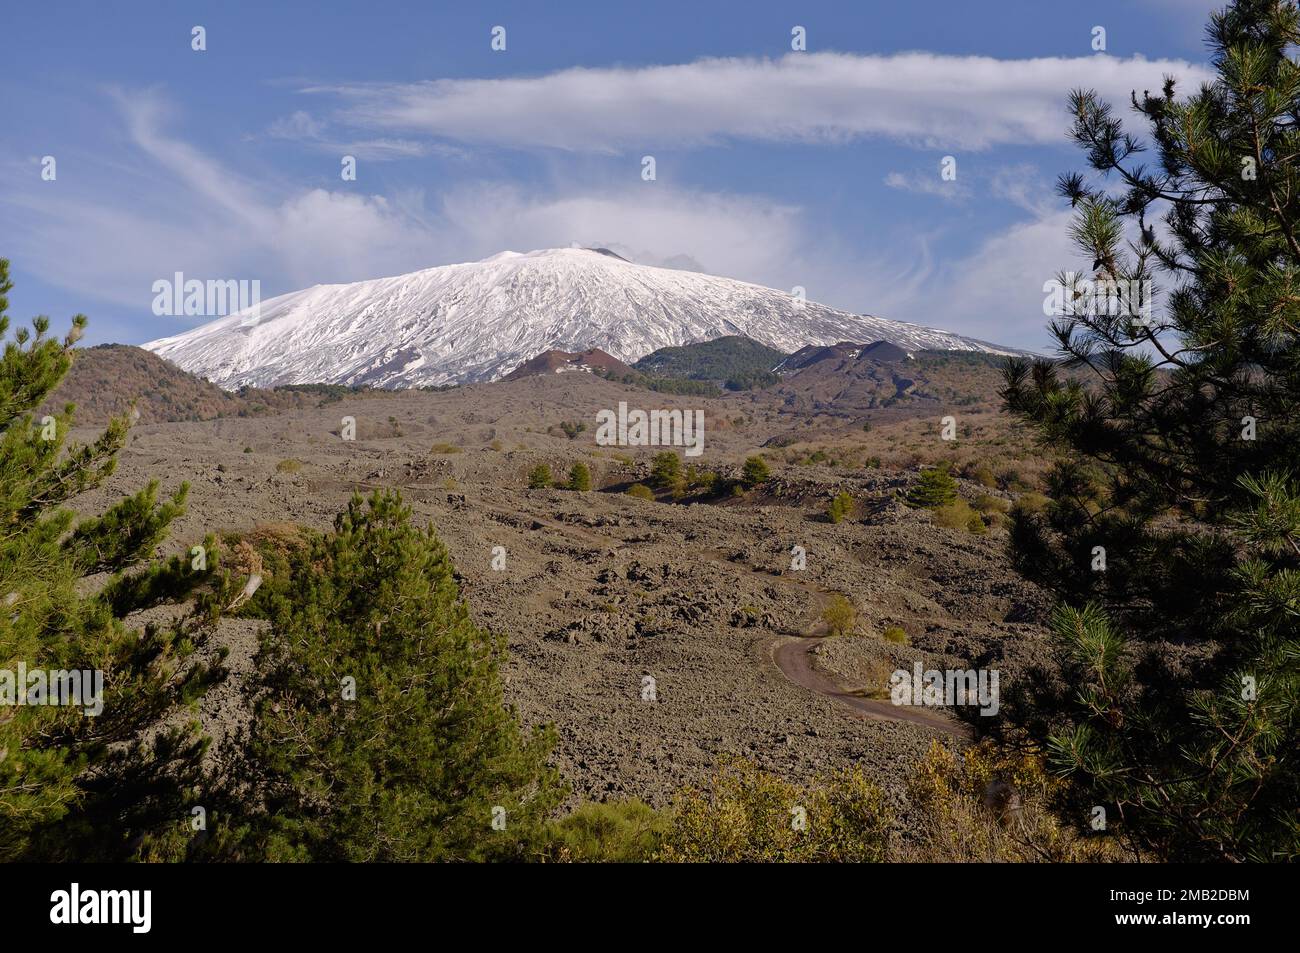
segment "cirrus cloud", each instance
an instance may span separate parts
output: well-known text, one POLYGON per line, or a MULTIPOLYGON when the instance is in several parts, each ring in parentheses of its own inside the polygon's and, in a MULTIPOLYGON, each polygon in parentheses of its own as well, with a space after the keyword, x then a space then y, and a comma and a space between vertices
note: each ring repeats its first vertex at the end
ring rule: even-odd
POLYGON ((713 58, 675 65, 567 69, 540 76, 481 79, 444 79, 402 84, 337 84, 305 87, 303 92, 338 98, 337 120, 360 127, 416 133, 452 141, 514 147, 614 153, 666 143, 676 146, 704 146, 736 139, 825 143, 880 137, 924 147, 980 149, 1009 144, 1058 144, 1066 124, 1062 91, 1077 87, 1094 88, 1112 101, 1125 102, 1132 91, 1159 90, 1166 74, 1196 85, 1211 77, 1205 67, 1182 60, 1108 56, 1005 59, 920 52, 874 55, 828 53, 792 53, 780 58, 713 58))

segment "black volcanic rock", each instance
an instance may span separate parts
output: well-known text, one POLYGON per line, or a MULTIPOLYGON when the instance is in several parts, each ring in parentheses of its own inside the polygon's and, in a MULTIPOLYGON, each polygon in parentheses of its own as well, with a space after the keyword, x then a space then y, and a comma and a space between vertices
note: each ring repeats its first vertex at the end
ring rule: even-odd
POLYGON ((858 357, 859 362, 868 360, 880 363, 899 363, 913 359, 913 355, 902 348, 890 342, 882 340, 868 345, 862 349, 858 357))

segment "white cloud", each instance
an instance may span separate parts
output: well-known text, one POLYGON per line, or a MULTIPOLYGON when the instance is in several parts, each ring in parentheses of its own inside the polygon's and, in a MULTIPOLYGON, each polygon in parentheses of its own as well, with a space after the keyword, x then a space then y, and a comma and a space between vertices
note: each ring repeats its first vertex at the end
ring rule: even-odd
POLYGON ((267 138, 294 142, 308 147, 315 151, 342 155, 350 155, 359 160, 384 161, 421 157, 435 153, 444 156, 465 156, 462 150, 399 138, 341 139, 325 134, 330 124, 300 110, 274 121, 268 126, 265 134, 267 138))
POLYGON ((307 139, 318 139, 324 130, 326 124, 311 116, 308 112, 299 110, 289 116, 280 118, 271 123, 266 133, 272 138, 296 140, 307 139))
POLYGON ((1177 75, 1186 87, 1207 78, 1206 68, 1182 61, 1102 56, 1009 60, 917 52, 886 55, 793 52, 778 60, 745 58, 705 59, 686 64, 625 68, 572 68, 533 78, 449 79, 404 84, 360 84, 308 87, 305 92, 334 95, 343 101, 337 118, 361 127, 419 133, 450 141, 613 153, 631 149, 652 150, 657 144, 704 145, 735 139, 820 142, 882 137, 927 147, 980 149, 1002 144, 1059 144, 1066 125, 1064 94, 1073 87, 1094 88, 1113 102, 1127 102, 1131 91, 1159 90, 1165 74, 1177 75))
POLYGON ((1079 264, 1079 254, 1069 237, 1070 209, 1045 210, 1038 215, 991 235, 969 254, 933 270, 908 298, 901 311, 890 316, 960 331, 991 341, 1046 350, 1048 316, 1043 315, 1043 283, 1052 279, 1058 272, 1079 264))
POLYGON ((905 172, 892 171, 884 177, 883 182, 889 188, 943 199, 956 202, 963 201, 970 197, 970 193, 963 182, 942 179, 937 172, 905 172))

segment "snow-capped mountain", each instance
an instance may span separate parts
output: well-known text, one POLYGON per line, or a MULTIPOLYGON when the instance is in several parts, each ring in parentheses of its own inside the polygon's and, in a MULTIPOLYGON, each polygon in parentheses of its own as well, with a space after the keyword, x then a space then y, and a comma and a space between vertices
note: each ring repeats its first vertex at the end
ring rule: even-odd
POLYGON ((321 285, 263 301, 255 317, 247 311, 227 316, 182 334, 149 342, 143 347, 225 388, 303 383, 368 384, 379 388, 493 380, 548 349, 576 352, 598 347, 628 364, 661 347, 693 343, 727 335, 742 335, 790 353, 810 344, 887 340, 911 350, 931 348, 1009 353, 1013 350, 939 330, 836 310, 781 291, 723 277, 635 264, 603 249, 564 248, 518 253, 508 251, 478 262, 437 267, 398 276, 337 285, 321 285))

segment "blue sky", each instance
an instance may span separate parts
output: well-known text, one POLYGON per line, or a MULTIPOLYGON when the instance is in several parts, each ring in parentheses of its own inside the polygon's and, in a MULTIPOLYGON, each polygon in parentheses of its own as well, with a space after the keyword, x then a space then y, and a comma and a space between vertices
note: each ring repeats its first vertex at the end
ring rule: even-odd
POLYGON ((350 281, 539 247, 606 244, 643 263, 683 265, 781 288, 805 287, 808 298, 841 308, 942 327, 1006 344, 1045 349, 1042 283, 1079 262, 1067 240, 1068 213, 1050 189, 1057 173, 1082 167, 1081 156, 1064 140, 1066 92, 1081 84, 1126 101, 1129 89, 1156 88, 1164 72, 1197 81, 1206 75, 1203 29, 1211 3, 1194 0, 795 3, 267 3, 50 3, 13 6, 5 12, 7 69, 0 81, 0 253, 13 263, 12 316, 89 314, 88 340, 138 343, 191 328, 196 320, 154 316, 152 283, 180 271, 194 278, 259 279, 264 298, 320 282, 350 281), (357 157, 356 181, 340 178, 342 156, 357 157), (807 51, 790 50, 794 26, 806 28, 807 51), (206 28, 206 51, 190 48, 195 24, 206 28), (1096 25, 1106 28, 1106 52, 1091 49, 1096 25), (956 159, 956 180, 939 175, 945 155, 956 159), (505 51, 490 48, 495 26, 505 27, 505 51), (642 157, 655 158, 656 179, 642 179, 642 157), (55 157, 55 179, 41 178, 45 156, 55 157))

